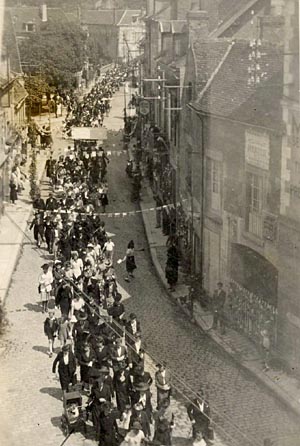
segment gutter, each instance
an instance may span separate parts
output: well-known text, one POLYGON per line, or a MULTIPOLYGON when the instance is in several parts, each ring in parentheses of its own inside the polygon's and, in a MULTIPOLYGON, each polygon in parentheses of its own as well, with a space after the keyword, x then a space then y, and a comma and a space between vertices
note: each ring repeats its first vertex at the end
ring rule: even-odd
POLYGON ((282 128, 280 131, 277 129, 272 128, 259 125, 255 124, 246 123, 246 122, 234 119, 233 119, 219 115, 214 114, 207 112, 202 111, 204 110, 199 110, 191 103, 185 105, 198 115, 204 116, 207 117, 213 117, 230 122, 242 124, 243 125, 251 128, 256 127, 261 129, 266 130, 282 135, 284 134, 284 130, 282 128))

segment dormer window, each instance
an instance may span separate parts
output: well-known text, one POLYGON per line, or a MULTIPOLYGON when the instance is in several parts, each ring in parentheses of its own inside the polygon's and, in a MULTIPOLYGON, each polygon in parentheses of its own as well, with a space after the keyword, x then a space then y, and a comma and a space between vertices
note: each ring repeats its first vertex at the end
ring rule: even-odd
POLYGON ((28 23, 23 23, 23 30, 26 32, 35 32, 36 30, 36 25, 32 22, 26 22, 28 23))

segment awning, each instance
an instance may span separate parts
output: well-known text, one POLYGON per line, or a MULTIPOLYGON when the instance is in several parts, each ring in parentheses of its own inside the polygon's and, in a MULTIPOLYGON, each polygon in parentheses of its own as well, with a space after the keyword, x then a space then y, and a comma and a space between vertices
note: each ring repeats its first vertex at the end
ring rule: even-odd
POLYGON ((99 140, 103 141, 103 140, 107 139, 107 129, 102 127, 73 127, 72 130, 72 138, 75 140, 99 140))

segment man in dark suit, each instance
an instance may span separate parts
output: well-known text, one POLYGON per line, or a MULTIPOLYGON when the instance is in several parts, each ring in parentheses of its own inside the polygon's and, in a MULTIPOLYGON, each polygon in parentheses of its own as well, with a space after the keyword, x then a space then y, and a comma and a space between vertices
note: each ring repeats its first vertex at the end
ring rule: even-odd
POLYGON ((204 400, 203 392, 198 392, 196 397, 193 401, 187 408, 188 416, 192 424, 193 438, 194 439, 196 438, 198 433, 201 432, 204 438, 208 440, 208 434, 210 422, 210 410, 208 402, 204 400))
POLYGON ((217 288, 214 292, 212 300, 213 314, 213 324, 212 328, 217 330, 218 326, 219 321, 221 334, 225 334, 224 308, 226 297, 226 293, 223 288, 223 283, 218 281, 217 288))
POLYGON ((155 374, 155 385, 157 389, 157 409, 160 409, 162 402, 166 399, 170 399, 171 391, 171 376, 170 372, 166 369, 166 363, 162 362, 158 364, 157 365, 158 370, 155 374))

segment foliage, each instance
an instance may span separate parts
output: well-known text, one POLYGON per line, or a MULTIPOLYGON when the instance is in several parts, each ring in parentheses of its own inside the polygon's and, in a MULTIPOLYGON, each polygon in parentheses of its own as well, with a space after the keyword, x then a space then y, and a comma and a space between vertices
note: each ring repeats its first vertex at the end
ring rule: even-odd
POLYGON ((37 183, 37 168, 36 155, 36 151, 32 148, 31 155, 31 163, 29 169, 30 179, 29 177, 30 183, 30 196, 33 201, 39 191, 39 189, 37 183))
POLYGON ((49 86, 44 77, 39 75, 31 76, 25 76, 25 87, 29 95, 27 98, 27 105, 31 107, 35 107, 41 103, 43 95, 48 95, 55 92, 54 88, 49 86))
POLYGON ((75 24, 56 24, 51 22, 46 24, 43 29, 30 35, 28 39, 24 39, 20 45, 21 60, 26 62, 27 72, 40 72, 47 83, 51 87, 55 87, 59 89, 72 88, 75 82, 75 73, 81 70, 84 62, 84 47, 86 36, 84 32, 75 24))
POLYGON ((6 316, 6 312, 3 303, 0 303, 0 336, 2 336, 5 332, 9 324, 6 316))

